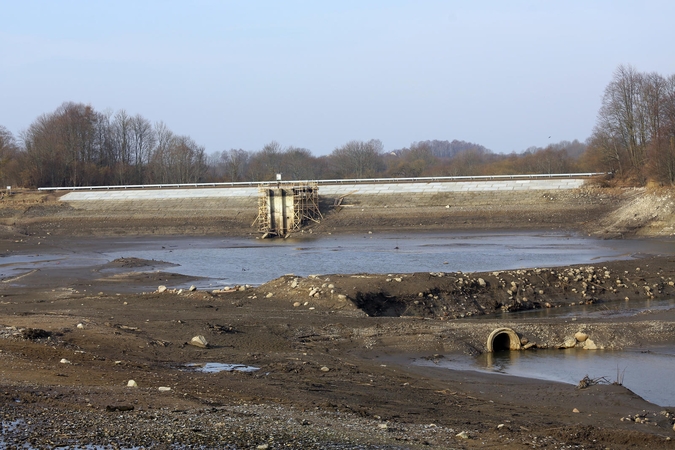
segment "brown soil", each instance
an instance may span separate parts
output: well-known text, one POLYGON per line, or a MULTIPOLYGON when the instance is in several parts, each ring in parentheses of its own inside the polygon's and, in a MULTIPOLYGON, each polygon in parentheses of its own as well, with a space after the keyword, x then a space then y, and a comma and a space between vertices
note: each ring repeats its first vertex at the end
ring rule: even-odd
MULTIPOLYGON (((533 348, 557 348, 581 330, 599 347, 616 349, 674 342, 675 311, 670 310, 620 318, 517 318, 517 311, 527 309, 579 308, 582 304, 669 298, 675 293, 675 260, 667 256, 649 256, 642 259, 603 263, 593 267, 570 267, 481 273, 389 274, 327 274, 304 278, 285 276, 258 287, 234 287, 226 291, 177 291, 172 287, 190 280, 155 261, 120 259, 105 266, 117 270, 114 281, 94 270, 85 283, 64 277, 45 280, 42 273, 27 271, 21 279, 4 279, 0 285, 0 448, 49 448, 97 445, 106 448, 505 448, 672 448, 674 410, 647 403, 622 386, 607 384, 578 389, 570 385, 505 376, 409 365, 410 354, 437 360, 459 353, 477 354, 486 351, 486 336, 499 325, 513 328, 533 348), (205 373, 189 368, 189 364, 210 362, 250 365, 260 370, 205 373), (209 342, 206 349, 187 344, 192 337, 202 335, 209 342), (168 286, 165 292, 154 291, 160 284, 168 286), (134 379, 139 387, 125 386, 134 379)), ((28 204, 7 206, 3 254, 27 254, 51 246, 62 246, 64 237, 81 234, 91 222, 67 220, 62 205, 48 198, 42 212, 17 213, 28 204)), ((356 223, 356 212, 343 214, 339 220, 354 221, 351 229, 368 230, 389 213, 382 208, 364 222, 356 223)), ((314 233, 332 232, 337 218, 323 222, 314 233)), ((540 226, 548 212, 543 208, 531 213, 540 226)), ((425 222, 431 229, 440 216, 430 213, 425 222)), ((589 220, 571 221, 570 229, 578 229, 589 220)), ((625 206, 625 198, 612 201, 614 210, 625 206)), ((513 221, 515 228, 527 227, 520 216, 513 221)), ((502 217, 492 223, 505 228, 509 221, 502 217)), ((563 227, 564 218, 556 218, 555 227, 563 227)), ((403 220, 386 226, 412 225, 403 220)), ((238 235, 251 231, 241 226, 238 235)))

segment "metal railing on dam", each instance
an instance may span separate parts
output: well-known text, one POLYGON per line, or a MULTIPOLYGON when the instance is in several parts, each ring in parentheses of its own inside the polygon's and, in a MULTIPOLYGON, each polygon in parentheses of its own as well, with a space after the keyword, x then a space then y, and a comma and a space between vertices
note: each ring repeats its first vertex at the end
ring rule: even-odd
POLYGON ((222 188, 231 187, 235 188, 274 185, 315 183, 319 185, 368 184, 428 183, 449 182, 463 182, 472 181, 476 182, 518 180, 580 179, 585 179, 607 175, 607 173, 598 173, 541 174, 501 175, 429 177, 378 178, 352 179, 309 180, 227 182, 199 183, 157 184, 125 185, 89 186, 55 187, 39 187, 39 191, 68 191, 101 190, 173 189, 217 187, 222 188))

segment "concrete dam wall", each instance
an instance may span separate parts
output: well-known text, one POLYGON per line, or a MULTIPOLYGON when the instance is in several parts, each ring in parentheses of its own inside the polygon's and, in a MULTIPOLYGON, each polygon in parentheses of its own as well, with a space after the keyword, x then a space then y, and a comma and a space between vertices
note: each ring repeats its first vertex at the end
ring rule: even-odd
MULTIPOLYGON (((574 222, 587 220, 602 209, 602 200, 598 201, 586 185, 588 178, 548 178, 544 179, 515 179, 373 183, 355 182, 320 184, 318 188, 319 204, 323 219, 320 224, 311 224, 315 231, 335 231, 366 228, 370 229, 426 226, 430 228, 495 228, 548 227, 559 228, 572 217, 574 222)), ((82 190, 72 191, 60 197, 60 203, 65 207, 58 214, 62 221, 77 220, 88 225, 92 230, 119 229, 151 228, 160 233, 256 234, 253 224, 258 216, 259 187, 255 186, 232 187, 197 187, 140 189, 82 190)))

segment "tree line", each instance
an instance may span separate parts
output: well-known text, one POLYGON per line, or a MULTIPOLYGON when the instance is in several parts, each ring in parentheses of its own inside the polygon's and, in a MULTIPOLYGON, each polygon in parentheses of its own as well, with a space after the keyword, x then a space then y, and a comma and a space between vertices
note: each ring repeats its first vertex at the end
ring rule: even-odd
POLYGON ((456 140, 431 140, 415 142, 404 148, 386 152, 380 140, 349 141, 325 156, 314 156, 308 149, 271 142, 256 150, 233 149, 207 154, 204 148, 188 136, 174 134, 164 122, 153 123, 140 115, 131 115, 123 110, 116 112, 98 112, 88 105, 69 102, 38 118, 16 137, 0 125, 0 184, 29 187, 258 181, 274 180, 278 173, 286 180, 336 179, 353 178, 498 175, 505 174, 545 174, 579 172, 613 172, 620 179, 639 184, 652 180, 675 185, 675 76, 666 77, 653 73, 640 73, 630 66, 619 66, 606 89, 593 133, 585 142, 563 141, 542 147, 531 147, 519 153, 497 154, 479 144, 456 140))
POLYGON ((665 77, 657 73, 641 73, 631 66, 620 65, 616 70, 612 80, 605 89, 596 125, 588 142, 589 159, 594 159, 598 165, 616 173, 621 177, 629 179, 641 184, 651 180, 671 185, 675 183, 675 75, 665 77))

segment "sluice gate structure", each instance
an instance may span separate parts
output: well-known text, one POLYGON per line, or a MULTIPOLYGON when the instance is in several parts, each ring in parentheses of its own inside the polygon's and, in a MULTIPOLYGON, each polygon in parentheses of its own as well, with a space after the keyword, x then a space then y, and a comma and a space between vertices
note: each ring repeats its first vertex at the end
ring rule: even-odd
POLYGON ((311 221, 318 223, 322 217, 319 207, 318 183, 307 183, 287 186, 279 184, 275 186, 259 186, 258 215, 255 222, 258 226, 258 230, 263 233, 263 238, 279 236, 280 237, 287 237, 290 233, 299 231, 303 225, 311 221))

